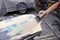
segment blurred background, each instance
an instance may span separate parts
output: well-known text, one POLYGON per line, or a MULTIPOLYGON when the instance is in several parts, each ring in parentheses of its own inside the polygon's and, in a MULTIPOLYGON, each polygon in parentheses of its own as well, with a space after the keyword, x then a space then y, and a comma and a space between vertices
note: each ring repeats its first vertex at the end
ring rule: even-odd
MULTIPOLYGON (((37 15, 39 11, 48 9, 50 6, 59 1, 57 0, 0 0, 0 21, 6 20, 9 19, 22 15, 28 14, 32 14, 37 15)), ((47 17, 46 17, 43 19, 41 24, 43 25, 41 25, 43 30, 41 33, 40 35, 39 33, 40 36, 37 35, 33 37, 30 38, 26 37, 28 38, 24 40, 60 40, 60 13, 59 15, 60 11, 60 7, 57 8, 57 9, 52 12, 50 13, 52 14, 48 14, 47 17)), ((21 38, 21 40, 22 40, 22 39, 21 38)))

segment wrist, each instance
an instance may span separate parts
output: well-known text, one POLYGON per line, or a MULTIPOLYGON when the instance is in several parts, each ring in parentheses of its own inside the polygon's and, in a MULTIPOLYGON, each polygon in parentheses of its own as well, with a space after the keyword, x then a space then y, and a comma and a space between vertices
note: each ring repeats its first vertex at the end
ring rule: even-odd
POLYGON ((45 13, 48 14, 49 12, 50 11, 46 10, 45 13))

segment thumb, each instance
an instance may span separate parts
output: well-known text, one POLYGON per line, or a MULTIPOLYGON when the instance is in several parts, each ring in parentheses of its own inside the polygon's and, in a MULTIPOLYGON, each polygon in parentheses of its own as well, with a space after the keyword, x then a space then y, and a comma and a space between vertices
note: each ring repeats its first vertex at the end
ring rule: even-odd
POLYGON ((39 11, 38 15, 43 14, 45 12, 42 10, 40 11, 39 11))

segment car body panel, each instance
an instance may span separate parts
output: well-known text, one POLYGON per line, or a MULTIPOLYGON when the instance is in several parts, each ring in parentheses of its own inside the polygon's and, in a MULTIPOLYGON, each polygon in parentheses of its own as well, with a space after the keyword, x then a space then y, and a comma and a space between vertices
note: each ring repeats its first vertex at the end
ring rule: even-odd
POLYGON ((22 38, 22 37, 26 37, 25 36, 34 34, 40 31, 42 31, 41 24, 40 26, 41 22, 37 22, 38 18, 36 21, 36 16, 32 14, 27 14, 25 15, 17 16, 17 17, 5 20, 6 21, 1 21, 0 24, 0 40, 18 40, 22 38), (26 30, 26 28, 27 28, 27 29, 26 30))

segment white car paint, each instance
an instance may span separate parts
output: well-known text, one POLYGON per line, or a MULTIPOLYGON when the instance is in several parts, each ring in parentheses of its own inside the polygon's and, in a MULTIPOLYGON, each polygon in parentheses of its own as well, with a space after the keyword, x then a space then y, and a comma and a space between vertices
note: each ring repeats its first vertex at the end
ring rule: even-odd
POLYGON ((27 14, 25 15, 18 16, 14 18, 13 18, 3 21, 0 22, 0 40, 18 40, 23 37, 29 35, 34 34, 38 32, 42 31, 41 24, 40 20, 39 23, 37 20, 39 19, 36 19, 36 16, 32 14, 27 14))

